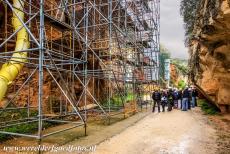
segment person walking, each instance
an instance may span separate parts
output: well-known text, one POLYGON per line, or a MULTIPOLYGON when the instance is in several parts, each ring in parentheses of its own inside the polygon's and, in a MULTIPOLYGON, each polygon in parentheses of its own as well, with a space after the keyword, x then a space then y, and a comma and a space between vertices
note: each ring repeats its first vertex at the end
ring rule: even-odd
POLYGON ((188 87, 186 87, 183 92, 182 97, 183 97, 182 102, 182 111, 187 111, 188 110, 188 106, 189 92, 188 87))
POLYGON ((156 90, 154 93, 153 91, 152 98, 154 101, 152 112, 155 112, 156 103, 157 104, 158 110, 159 113, 160 111, 160 107, 161 103, 160 105, 161 99, 161 94, 159 90, 156 90))

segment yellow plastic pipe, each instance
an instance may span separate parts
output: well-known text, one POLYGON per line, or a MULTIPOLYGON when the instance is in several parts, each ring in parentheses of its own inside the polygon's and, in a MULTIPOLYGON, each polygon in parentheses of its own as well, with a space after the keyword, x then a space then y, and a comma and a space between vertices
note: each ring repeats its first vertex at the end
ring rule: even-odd
MULTIPOLYGON (((2 99, 5 95, 9 84, 11 84, 13 80, 17 77, 24 64, 27 60, 27 53, 25 52, 19 52, 13 54, 11 59, 6 63, 2 65, 2 67, 0 71, 0 100, 2 100, 2 99)), ((20 0, 13 0, 14 11, 13 14, 12 20, 12 24, 14 28, 14 31, 17 31, 22 25, 22 24, 19 19, 20 18, 23 22, 24 20, 24 14, 22 11, 24 7, 24 1, 20 0)), ((28 37, 28 33, 27 33, 25 28, 23 27, 22 29, 18 31, 17 36, 15 51, 19 51, 28 49, 30 45, 29 42, 28 37)))

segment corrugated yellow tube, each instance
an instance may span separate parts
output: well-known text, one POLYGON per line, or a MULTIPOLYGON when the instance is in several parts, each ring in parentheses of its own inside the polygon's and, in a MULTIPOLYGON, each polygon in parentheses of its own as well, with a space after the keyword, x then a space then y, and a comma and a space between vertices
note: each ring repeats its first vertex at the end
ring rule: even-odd
MULTIPOLYGON (((23 66, 23 63, 27 61, 27 53, 25 52, 19 52, 13 54, 11 59, 6 63, 4 64, 3 65, 0 71, 0 101, 5 96, 7 89, 8 85, 16 78, 23 66)), ((24 14, 22 10, 23 10, 24 6, 24 2, 21 0, 13 0, 14 11, 12 19, 12 24, 14 28, 14 31, 18 30, 22 25, 22 24, 18 18, 18 17, 21 18, 22 21, 24 21, 24 14), (16 15, 17 13, 17 17, 16 15)), ((29 45, 28 34, 25 28, 23 27, 22 29, 18 31, 17 36, 15 51, 19 51, 28 49, 30 44, 29 45)))

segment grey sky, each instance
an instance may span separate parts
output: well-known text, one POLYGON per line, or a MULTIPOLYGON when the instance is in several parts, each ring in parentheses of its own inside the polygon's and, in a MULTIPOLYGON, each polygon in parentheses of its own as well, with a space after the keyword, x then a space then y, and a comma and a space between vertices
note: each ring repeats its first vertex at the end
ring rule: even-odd
POLYGON ((179 11, 180 9, 180 0, 161 0, 161 26, 161 35, 160 40, 161 38, 161 44, 163 44, 171 53, 171 57, 176 58, 188 58, 188 54, 187 50, 188 50, 184 45, 184 35, 183 20, 181 16, 179 11))

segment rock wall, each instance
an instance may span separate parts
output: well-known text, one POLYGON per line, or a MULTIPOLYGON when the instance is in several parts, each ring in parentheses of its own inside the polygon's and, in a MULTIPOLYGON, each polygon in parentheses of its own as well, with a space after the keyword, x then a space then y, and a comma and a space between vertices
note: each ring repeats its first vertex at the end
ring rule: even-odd
POLYGON ((192 71, 190 75, 191 75, 191 79, 205 91, 221 110, 223 112, 230 112, 230 0, 201 0, 199 10, 198 8, 197 17, 193 33, 193 37, 190 41, 190 66, 192 71))
POLYGON ((183 81, 186 83, 188 82, 187 74, 184 74, 181 70, 181 69, 178 65, 171 63, 170 66, 170 81, 173 86, 179 88, 183 88, 179 86, 179 83, 183 81))

